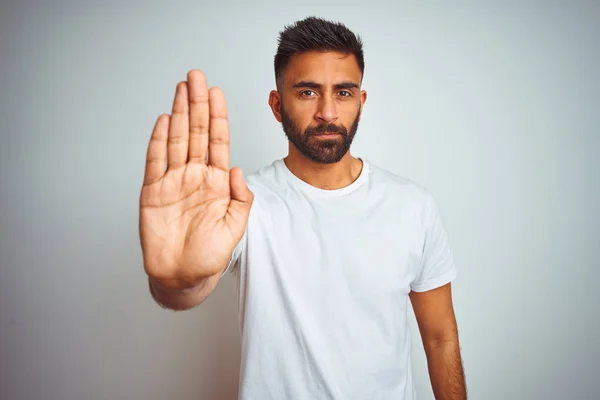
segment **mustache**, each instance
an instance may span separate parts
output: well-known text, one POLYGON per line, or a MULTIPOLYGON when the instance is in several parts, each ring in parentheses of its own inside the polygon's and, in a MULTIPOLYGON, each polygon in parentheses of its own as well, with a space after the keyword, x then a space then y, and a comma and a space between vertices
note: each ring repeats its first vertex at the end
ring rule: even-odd
POLYGON ((347 135, 347 128, 333 124, 328 124, 324 123, 326 124, 321 124, 315 127, 310 127, 305 130, 305 135, 313 135, 327 133, 336 133, 344 135, 347 135))

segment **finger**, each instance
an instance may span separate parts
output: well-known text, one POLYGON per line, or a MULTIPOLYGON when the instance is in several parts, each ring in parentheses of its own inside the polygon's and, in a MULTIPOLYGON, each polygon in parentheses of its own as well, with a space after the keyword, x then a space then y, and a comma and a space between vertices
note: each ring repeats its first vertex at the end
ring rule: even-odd
POLYGON ((163 114, 158 117, 147 149, 144 184, 150 184, 161 178, 165 174, 167 159, 167 146, 168 132, 170 117, 168 114, 163 114))
POLYGON ((233 167, 230 172, 230 186, 231 198, 228 210, 228 217, 236 221, 247 221, 248 216, 254 199, 254 195, 247 185, 244 179, 242 170, 238 167, 233 167))
POLYGON ((230 172, 230 195, 232 202, 237 202, 246 204, 252 201, 252 193, 249 189, 244 179, 242 170, 238 167, 233 167, 230 172))
POLYGON ((229 171, 229 142, 230 138, 229 131, 227 110, 224 95, 221 89, 217 87, 212 87, 209 92, 209 112, 210 116, 209 129, 209 164, 217 168, 229 171))
POLYGON ((206 164, 209 138, 209 98, 205 75, 200 70, 191 70, 187 76, 188 80, 189 102, 189 162, 193 162, 206 164))
POLYGON ((189 131, 187 82, 179 82, 177 87, 173 105, 168 136, 168 168, 173 170, 187 164, 189 131))

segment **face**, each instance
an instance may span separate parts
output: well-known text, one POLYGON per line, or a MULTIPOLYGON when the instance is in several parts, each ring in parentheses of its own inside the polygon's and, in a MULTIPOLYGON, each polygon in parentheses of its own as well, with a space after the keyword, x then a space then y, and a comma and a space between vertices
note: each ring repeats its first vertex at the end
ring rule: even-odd
POLYGON ((324 164, 338 163, 348 152, 357 130, 363 105, 366 99, 366 92, 360 90, 361 73, 354 56, 335 52, 309 52, 292 57, 284 74, 278 91, 271 91, 270 104, 276 117, 282 124, 283 130, 294 149, 313 162, 324 164))

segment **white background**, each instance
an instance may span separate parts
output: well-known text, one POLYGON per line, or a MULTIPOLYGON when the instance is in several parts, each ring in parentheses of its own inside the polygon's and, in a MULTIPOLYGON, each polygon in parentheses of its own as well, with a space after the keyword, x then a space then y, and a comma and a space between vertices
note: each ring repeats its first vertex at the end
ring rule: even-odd
MULTIPOLYGON (((272 63, 279 31, 287 24, 312 14, 342 22, 362 36, 365 46, 367 101, 352 153, 430 188, 439 203, 460 275, 453 289, 469 398, 490 400, 597 399, 600 366, 599 283, 600 125, 600 7, 598 2, 509 2, 447 3, 306 1, 254 2, 89 2, 63 1, 3 1, 0 9, 0 398, 4 400, 197 399, 235 399, 238 385, 239 347, 235 280, 228 276, 202 306, 181 314, 161 309, 151 300, 142 266, 138 235, 138 204, 146 147, 157 115, 169 112, 176 85, 192 67, 204 70, 210 85, 222 86, 228 102, 232 141, 232 163, 249 173, 287 154, 287 140, 266 103, 274 82, 272 63)), ((413 318, 416 389, 421 399, 433 399, 421 342, 413 318)))

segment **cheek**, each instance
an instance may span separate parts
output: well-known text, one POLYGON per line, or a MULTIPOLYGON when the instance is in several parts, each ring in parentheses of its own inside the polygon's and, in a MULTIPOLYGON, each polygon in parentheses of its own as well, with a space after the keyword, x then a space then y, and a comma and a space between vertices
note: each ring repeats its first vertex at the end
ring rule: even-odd
POLYGON ((314 107, 310 105, 306 104, 302 104, 300 105, 295 105, 289 108, 286 106, 285 110, 287 114, 302 131, 315 122, 313 118, 315 114, 314 107))
POLYGON ((355 100, 348 100, 346 101, 340 105, 340 110, 346 115, 351 116, 349 115, 356 116, 357 114, 360 110, 361 106, 360 102, 359 102, 355 100))
MULTIPOLYGON (((317 108, 317 101, 296 101, 290 104, 289 110, 292 115, 299 120, 305 120, 312 117, 316 112, 317 108)), ((285 110, 288 110, 287 106, 285 110)))

